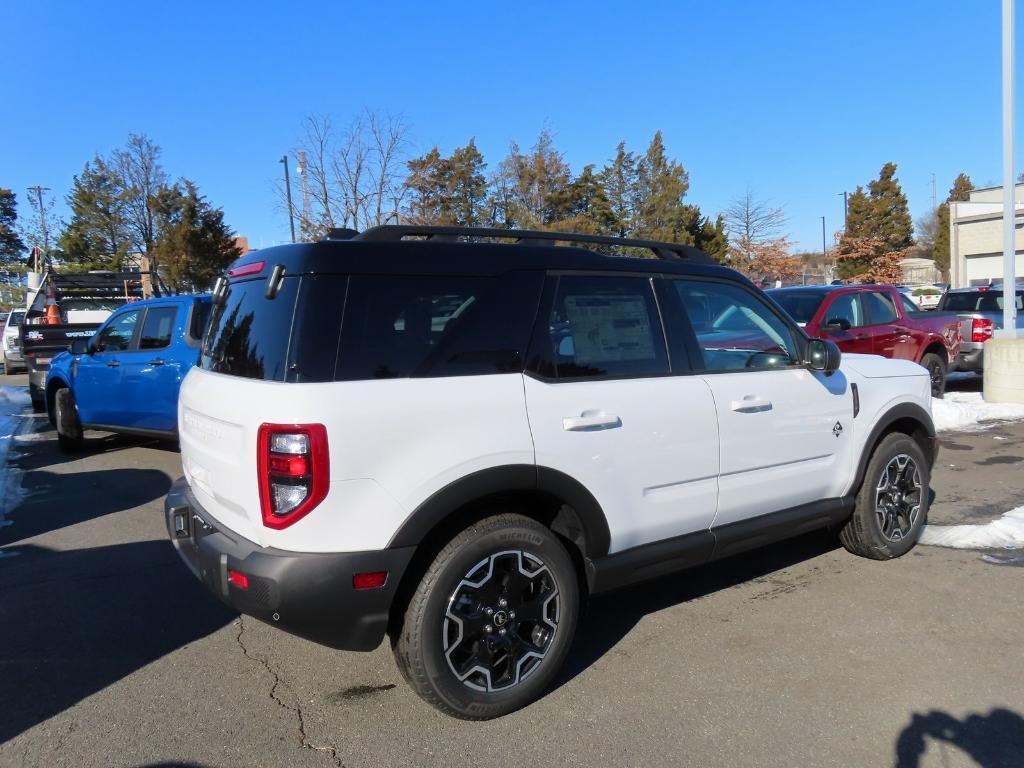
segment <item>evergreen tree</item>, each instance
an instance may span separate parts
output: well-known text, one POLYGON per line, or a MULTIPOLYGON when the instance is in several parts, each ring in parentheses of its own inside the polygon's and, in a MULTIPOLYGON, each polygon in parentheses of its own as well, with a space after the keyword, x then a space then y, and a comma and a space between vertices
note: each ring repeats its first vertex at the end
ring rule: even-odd
POLYGON ((487 181, 484 171, 486 164, 484 158, 475 145, 475 139, 471 138, 465 147, 456 148, 447 162, 446 175, 446 190, 449 201, 448 207, 452 223, 463 226, 480 226, 485 220, 487 213, 487 181))
POLYGON ((872 225, 872 205, 862 186, 858 185, 853 193, 849 195, 847 202, 846 224, 845 235, 852 238, 867 237, 872 225))
POLYGON ((17 205, 15 193, 9 189, 0 188, 0 264, 9 265, 19 261, 25 250, 25 246, 20 236, 16 230, 17 214, 17 205))
POLYGON ((597 178, 604 191, 609 203, 613 219, 612 234, 619 237, 628 237, 633 230, 636 216, 638 185, 637 160, 635 154, 626 150, 625 142, 619 141, 614 159, 602 169, 597 178))
POLYGON ((956 178, 945 202, 938 207, 937 214, 938 221, 934 244, 934 259, 937 266, 944 276, 948 276, 951 255, 949 235, 950 225, 950 210, 949 203, 969 200, 970 193, 975 187, 969 176, 961 172, 956 178))
POLYGON ((408 217, 416 224, 436 224, 449 223, 442 213, 447 187, 447 165, 436 146, 422 156, 408 160, 407 165, 409 172, 405 184, 410 194, 408 206, 408 217))
POLYGON ((85 165, 81 174, 74 177, 72 188, 65 198, 72 218, 58 240, 58 247, 63 251, 65 260, 83 268, 120 270, 130 245, 130 239, 125 218, 124 191, 122 183, 113 168, 102 158, 98 156, 85 165))
POLYGON ((708 216, 699 220, 699 226, 691 230, 694 245, 707 253, 721 263, 728 263, 728 251, 729 245, 724 216, 719 214, 713 224, 708 216))
POLYGON ((515 142, 511 144, 509 154, 500 164, 492 183, 492 193, 490 201, 494 213, 493 217, 498 225, 513 228, 542 228, 551 224, 558 219, 559 204, 571 179, 571 172, 561 153, 555 149, 552 134, 544 128, 529 154, 523 154, 515 142))
POLYGON ((886 270, 871 268, 871 260, 895 252, 902 252, 914 244, 912 223, 905 195, 895 175, 897 165, 888 161, 880 171, 878 178, 870 182, 866 193, 860 185, 847 201, 847 226, 843 238, 848 242, 847 251, 855 253, 856 257, 839 258, 839 276, 845 279, 851 279, 868 272, 882 274, 886 270), (870 249, 874 249, 870 259, 867 254, 870 249))
POLYGON ((653 138, 644 157, 639 161, 637 175, 637 218, 634 228, 634 236, 671 242, 692 243, 694 239, 692 233, 700 216, 700 210, 683 202, 689 187, 688 174, 680 163, 666 157, 662 134, 659 129, 653 138))
POLYGON ((869 190, 872 207, 872 231, 868 235, 882 239, 891 250, 899 250, 907 248, 914 244, 912 220, 909 211, 906 197, 895 175, 897 165, 888 161, 880 171, 879 178, 869 183, 869 190))
POLYGON ((592 234, 614 234, 616 221, 611 204, 597 174, 594 173, 594 164, 586 166, 581 174, 555 195, 553 200, 556 219, 551 225, 553 229, 592 234))
POLYGON ((225 224, 222 211, 214 207, 200 194, 195 184, 185 178, 173 185, 161 187, 154 196, 152 203, 154 215, 154 235, 153 252, 159 261, 164 282, 175 292, 202 290, 210 287, 216 276, 242 254, 235 243, 234 232, 225 224))

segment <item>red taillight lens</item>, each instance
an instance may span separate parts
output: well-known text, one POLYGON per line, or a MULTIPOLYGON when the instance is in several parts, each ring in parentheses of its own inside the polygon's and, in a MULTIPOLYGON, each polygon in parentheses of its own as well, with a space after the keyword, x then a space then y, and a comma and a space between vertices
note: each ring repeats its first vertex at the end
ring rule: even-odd
POLYGON ((228 277, 232 278, 255 275, 261 273, 265 266, 265 261, 257 261, 251 263, 239 266, 228 271, 228 277))
POLYGON ((231 584, 240 589, 245 590, 249 589, 249 581, 248 576, 239 572, 232 570, 228 570, 228 580, 231 584))
POLYGON ((972 324, 971 341, 977 343, 985 342, 993 336, 993 321, 985 318, 972 318, 972 324))
POLYGON ((292 425, 264 424, 259 428, 257 439, 258 463, 258 478, 263 525, 275 529, 283 529, 293 524, 311 511, 326 497, 329 486, 329 455, 326 429, 322 424, 292 425))
POLYGON ((353 575, 353 588, 357 590, 380 588, 384 586, 387 580, 388 571, 379 571, 373 572, 358 573, 353 575))

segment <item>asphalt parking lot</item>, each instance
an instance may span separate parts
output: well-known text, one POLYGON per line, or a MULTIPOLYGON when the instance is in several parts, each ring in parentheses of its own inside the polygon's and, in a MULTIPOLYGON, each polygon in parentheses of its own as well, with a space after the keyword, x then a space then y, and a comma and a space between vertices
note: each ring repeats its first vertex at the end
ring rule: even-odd
MULTIPOLYGON (((660 766, 1024 766, 1023 552, 996 565, 977 552, 921 547, 900 560, 881 564, 852 557, 821 533, 611 595, 592 605, 580 628, 573 658, 555 688, 533 706, 495 722, 469 723, 449 719, 423 704, 403 683, 386 646, 370 654, 337 653, 229 613, 204 592, 177 560, 162 528, 162 497, 181 468, 174 446, 123 437, 94 437, 89 451, 68 461, 42 418, 16 448, 27 496, 0 530, 0 766, 442 766, 461 765, 660 766)), ((933 481, 932 523, 983 522, 1024 503, 1024 422, 973 433, 946 433, 933 481)), ((0 384, 22 384, 24 376, 0 377, 0 384)))

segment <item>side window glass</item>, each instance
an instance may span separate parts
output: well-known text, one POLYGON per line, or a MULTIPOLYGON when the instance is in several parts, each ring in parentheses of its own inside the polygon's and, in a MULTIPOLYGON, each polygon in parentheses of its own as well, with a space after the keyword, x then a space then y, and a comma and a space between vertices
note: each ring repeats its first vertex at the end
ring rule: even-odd
POLYGON ((899 318, 894 304, 888 295, 877 292, 868 292, 861 295, 869 325, 885 324, 894 322, 899 318))
POLYGON ((900 293, 899 298, 902 303, 904 311, 907 315, 915 314, 919 312, 919 308, 906 296, 900 293))
POLYGON ((115 352, 129 349, 141 310, 135 310, 124 313, 112 321, 100 332, 95 345, 96 350, 102 352, 115 352))
POLYGON ((669 370, 668 357, 650 280, 640 277, 610 277, 564 276, 560 278, 548 322, 548 339, 555 377, 560 378, 601 377, 637 377, 667 374, 669 370))
POLYGON ((140 350, 160 349, 170 346, 171 338, 177 311, 176 307, 155 307, 148 309, 142 329, 139 345, 140 350))
POLYGON ((849 328, 862 326, 866 324, 864 320, 857 294, 850 293, 837 296, 826 310, 824 324, 841 328, 845 327, 849 328))
MULTIPOLYGON (((452 337, 474 317, 482 300, 496 284, 495 278, 461 276, 383 277, 379 276, 356 276, 351 279, 344 316, 341 347, 337 378, 344 380, 408 377, 414 375, 449 345, 452 337)), ((461 373, 496 372, 493 363, 481 369, 461 373)))
POLYGON ((781 368, 799 365, 799 351, 792 331, 770 308, 754 295, 738 287, 724 283, 681 280, 675 280, 674 286, 695 333, 706 371, 721 371, 781 368))

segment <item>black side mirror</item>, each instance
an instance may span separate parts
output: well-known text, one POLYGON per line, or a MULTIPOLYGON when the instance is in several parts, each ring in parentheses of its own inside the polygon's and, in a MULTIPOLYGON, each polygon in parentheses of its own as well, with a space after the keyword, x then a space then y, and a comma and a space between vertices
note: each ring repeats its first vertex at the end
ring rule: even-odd
POLYGON ((823 327, 825 330, 840 331, 847 331, 851 329, 852 325, 847 319, 839 317, 834 317, 826 320, 826 321, 823 327))
POLYGON ((78 338, 73 340, 69 346, 69 352, 73 355, 78 355, 87 354, 89 351, 89 341, 86 339, 78 338))
POLYGON ((807 365, 811 370, 824 372, 826 376, 831 376, 839 369, 841 361, 841 352, 838 346, 831 341, 820 339, 813 339, 808 342, 807 355, 807 365))

